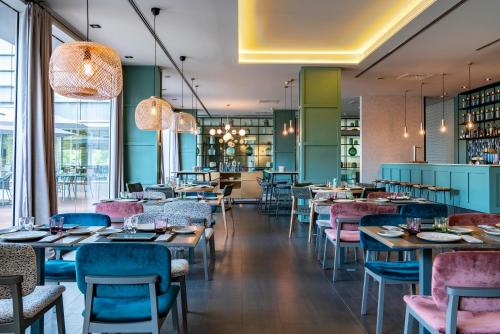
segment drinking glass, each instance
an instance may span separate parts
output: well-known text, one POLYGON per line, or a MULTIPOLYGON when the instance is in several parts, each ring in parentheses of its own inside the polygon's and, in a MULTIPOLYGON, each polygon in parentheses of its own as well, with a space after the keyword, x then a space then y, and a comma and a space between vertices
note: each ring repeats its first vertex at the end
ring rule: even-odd
POLYGON ((154 228, 156 233, 165 233, 167 230, 168 223, 168 219, 163 219, 159 218, 155 220, 154 224, 154 228))
POLYGON ((436 231, 441 232, 447 232, 448 228, 448 218, 446 217, 435 217, 434 220, 434 227, 436 231))
POLYGON ((18 220, 18 224, 23 231, 29 231, 33 230, 35 222, 35 218, 33 217, 20 217, 18 220))
POLYGON ((421 230, 421 218, 407 218, 406 221, 408 230, 410 234, 416 234, 420 232, 421 230))
POLYGON ((61 217, 57 218, 49 218, 49 227, 50 233, 51 235, 62 234, 64 222, 64 217, 61 217))
POLYGON ((134 227, 132 217, 128 217, 124 219, 124 221, 123 228, 125 232, 130 233, 134 233, 134 227))

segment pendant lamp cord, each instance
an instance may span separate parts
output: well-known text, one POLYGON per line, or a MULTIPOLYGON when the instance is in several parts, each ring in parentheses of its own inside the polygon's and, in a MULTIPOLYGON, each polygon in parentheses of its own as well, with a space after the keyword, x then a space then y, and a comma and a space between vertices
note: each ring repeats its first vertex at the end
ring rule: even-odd
POLYGON ((444 79, 445 75, 446 74, 442 73, 442 118, 444 121, 444 109, 445 111, 444 102, 445 98, 444 94, 445 96, 444 83, 444 79))
POLYGON ((408 90, 405 90, 404 95, 404 125, 406 128, 407 124, 407 94, 408 90))
POLYGON ((423 87, 424 83, 425 82, 421 81, 420 86, 420 93, 421 109, 421 125, 423 122, 423 117, 425 110, 424 112, 425 107, 423 99, 423 87))
POLYGON ((158 15, 154 15, 153 25, 154 39, 154 58, 153 77, 153 96, 156 96, 156 72, 157 54, 157 50, 156 31, 156 16, 158 15))
POLYGON ((88 43, 89 39, 89 0, 87 0, 86 3, 86 18, 87 22, 86 33, 86 40, 88 43))
MULTIPOLYGON (((193 111, 194 107, 194 94, 192 94, 192 99, 191 103, 192 102, 191 108, 193 111)), ((195 78, 191 78, 191 86, 194 87, 194 82, 195 78)))
MULTIPOLYGON (((182 79, 181 82, 181 107, 184 108, 184 102, 183 85, 184 81, 182 79)), ((182 60, 181 65, 181 69, 182 77, 184 77, 183 66, 184 68, 184 63, 182 60)))

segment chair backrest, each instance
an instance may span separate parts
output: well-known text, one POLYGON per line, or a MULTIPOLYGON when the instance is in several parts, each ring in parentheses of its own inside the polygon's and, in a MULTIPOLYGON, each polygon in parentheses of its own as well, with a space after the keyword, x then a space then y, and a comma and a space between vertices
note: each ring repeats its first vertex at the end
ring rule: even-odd
POLYGON ((463 214, 457 214, 449 216, 449 225, 452 226, 460 225, 465 226, 490 225, 493 226, 500 223, 500 214, 472 213, 465 213, 463 214))
MULTIPOLYGON (((0 243, 0 275, 4 276, 17 275, 23 275, 22 290, 23 297, 33 292, 36 286, 37 279, 36 268, 36 258, 35 253, 32 247, 28 245, 16 244, 0 243)), ((6 299, 11 298, 11 296, 9 288, 5 286, 0 286, 0 299, 6 299)))
MULTIPOLYGON (((372 193, 385 192, 385 188, 369 187, 364 187, 362 193, 361 198, 368 198, 368 195, 372 193)), ((374 196, 373 194, 372 196, 374 196)))
POLYGON ((135 202, 111 202, 107 203, 98 203, 95 208, 96 213, 101 213, 107 215, 112 219, 123 219, 131 216, 135 214, 142 213, 144 210, 142 204, 135 202))
MULTIPOLYGON (((362 217, 360 221, 360 226, 381 226, 385 225, 396 226, 405 223, 405 219, 401 215, 395 214, 377 214, 373 215, 367 215, 362 217)), ((362 248, 368 251, 387 251, 391 250, 378 241, 371 237, 363 233, 360 233, 360 242, 362 248)))
POLYGON ((63 213, 61 214, 57 214, 52 217, 55 218, 64 218, 64 224, 74 224, 82 226, 103 226, 108 227, 112 224, 109 216, 104 214, 96 213, 63 213))
POLYGON ((312 192, 310 188, 306 186, 305 187, 293 186, 291 188, 291 192, 292 196, 298 199, 308 200, 313 198, 313 196, 312 192))
MULTIPOLYGON (((500 252, 496 251, 462 251, 458 252, 449 252, 438 255, 434 260, 432 274, 432 297, 439 308, 443 310, 447 308, 448 296, 446 291, 447 287, 496 288, 500 287, 500 252)), ((460 299, 459 310, 475 312, 491 312, 500 311, 500 298, 463 298, 460 299)))
POLYGON ((222 194, 224 197, 228 197, 231 196, 233 188, 233 185, 225 185, 223 189, 222 194))
POLYGON ((166 199, 166 197, 165 193, 158 191, 147 190, 142 193, 142 198, 145 199, 150 199, 159 200, 166 199))
POLYGON ((376 191, 378 192, 372 192, 367 194, 367 198, 369 199, 382 198, 388 198, 393 197, 397 194, 393 192, 376 191))
POLYGON ((143 213, 132 216, 136 218, 139 224, 153 224, 158 219, 163 219, 167 220, 169 225, 182 226, 186 226, 191 224, 191 220, 189 217, 171 213, 157 212, 152 213, 148 212, 149 213, 143 213))
MULTIPOLYGON (((169 289, 171 281, 171 255, 169 249, 162 245, 131 243, 101 244, 96 243, 81 246, 77 251, 76 256, 76 271, 77 285, 80 291, 85 294, 87 286, 85 279, 86 276, 113 276, 118 277, 145 276, 156 275, 160 276, 159 289, 159 294, 163 294, 169 289)), ((139 298, 149 297, 148 285, 100 285, 95 287, 96 297, 123 298, 139 298)))
POLYGON ((404 217, 413 218, 432 219, 438 217, 448 217, 448 207, 444 204, 431 204, 423 203, 421 204, 409 204, 401 206, 400 214, 404 216, 404 217))
POLYGON ((209 221, 211 217, 212 211, 211 205, 208 203, 186 200, 179 200, 164 204, 164 213, 175 214, 188 217, 194 222, 196 220, 200 220, 209 221))
POLYGON ((142 192, 144 191, 143 187, 141 183, 127 183, 126 186, 128 192, 142 192))
MULTIPOLYGON (((389 204, 385 204, 381 205, 376 203, 356 202, 352 202, 348 203, 336 203, 330 207, 330 223, 333 228, 336 228, 336 219, 338 218, 361 217, 366 215, 375 214, 393 214, 397 213, 398 207, 395 205, 389 204)), ((358 230, 358 224, 352 226, 346 223, 344 226, 346 230, 358 230)))
POLYGON ((171 198, 175 197, 174 189, 170 186, 152 186, 150 187, 146 187, 145 191, 147 192, 149 191, 160 192, 164 194, 165 196, 165 198, 171 198))

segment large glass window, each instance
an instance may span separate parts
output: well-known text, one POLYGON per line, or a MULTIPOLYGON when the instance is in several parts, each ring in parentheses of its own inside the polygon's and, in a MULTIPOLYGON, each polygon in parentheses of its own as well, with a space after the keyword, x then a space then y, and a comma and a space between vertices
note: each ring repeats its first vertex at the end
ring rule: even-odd
POLYGON ((14 153, 14 137, 16 114, 16 76, 17 62, 16 58, 17 50, 16 46, 17 42, 18 13, 0 1, 0 36, 0 227, 11 226, 13 222, 13 176, 15 156, 14 153))
MULTIPOLYGON (((68 98, 55 94, 54 99, 55 127, 55 146, 56 174, 58 198, 58 212, 75 212, 94 211, 93 204, 100 199, 109 197, 110 136, 111 111, 112 105, 111 101, 93 101, 68 98)), ((62 42, 58 39, 53 38, 53 48, 57 47, 62 42)))

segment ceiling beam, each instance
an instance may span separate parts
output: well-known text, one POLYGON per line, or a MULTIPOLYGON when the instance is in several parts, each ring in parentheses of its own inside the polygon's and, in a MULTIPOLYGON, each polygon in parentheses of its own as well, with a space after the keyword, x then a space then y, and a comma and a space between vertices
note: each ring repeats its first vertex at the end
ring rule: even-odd
POLYGON ((135 2, 134 0, 128 0, 129 3, 156 41, 161 50, 162 50, 173 66, 181 77, 184 82, 198 101, 205 112, 209 117, 213 117, 211 115, 202 101, 199 97, 195 90, 184 75, 180 68, 175 61, 165 46, 162 41, 155 32, 150 24, 135 2))

